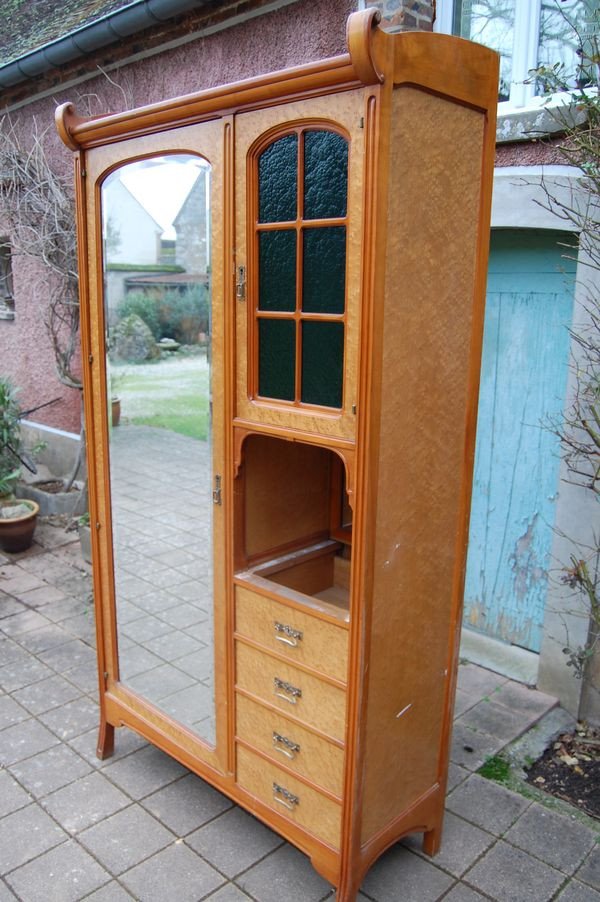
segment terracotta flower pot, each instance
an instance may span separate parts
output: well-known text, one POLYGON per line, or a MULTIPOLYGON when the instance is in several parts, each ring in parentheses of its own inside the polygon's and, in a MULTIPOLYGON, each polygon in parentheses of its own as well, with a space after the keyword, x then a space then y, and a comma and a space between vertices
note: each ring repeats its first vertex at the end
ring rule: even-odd
POLYGON ((12 552, 18 552, 26 550, 32 543, 39 507, 35 501, 17 499, 1 503, 2 509, 22 505, 29 508, 31 512, 14 517, 6 518, 0 516, 0 548, 5 551, 12 552))

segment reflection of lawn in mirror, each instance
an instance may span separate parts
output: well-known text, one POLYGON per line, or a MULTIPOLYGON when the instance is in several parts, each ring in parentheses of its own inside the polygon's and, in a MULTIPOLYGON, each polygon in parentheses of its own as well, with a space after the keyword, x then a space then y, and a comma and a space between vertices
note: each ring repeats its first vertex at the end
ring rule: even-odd
POLYGON ((168 357, 152 363, 130 364, 111 364, 110 368, 112 388, 112 394, 121 398, 121 408, 122 422, 126 424, 145 425, 167 429, 194 438, 206 440, 208 427, 209 371, 206 356, 202 354, 188 357, 178 356, 168 357))

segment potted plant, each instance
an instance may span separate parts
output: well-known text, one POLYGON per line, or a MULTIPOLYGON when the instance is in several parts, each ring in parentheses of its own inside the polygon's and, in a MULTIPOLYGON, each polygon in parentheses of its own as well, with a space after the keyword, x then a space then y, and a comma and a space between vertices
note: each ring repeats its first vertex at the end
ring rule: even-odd
POLYGON ((35 501, 14 498, 14 490, 21 471, 21 464, 25 458, 20 431, 20 421, 21 411, 16 399, 16 392, 8 378, 0 377, 0 549, 11 552, 23 551, 31 545, 35 528, 39 507, 35 501))

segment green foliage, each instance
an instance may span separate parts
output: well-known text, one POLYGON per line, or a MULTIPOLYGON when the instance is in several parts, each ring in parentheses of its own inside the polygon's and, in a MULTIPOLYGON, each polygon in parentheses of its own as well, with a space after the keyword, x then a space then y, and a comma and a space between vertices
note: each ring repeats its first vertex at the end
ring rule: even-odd
POLYGON ((135 417, 130 420, 135 425, 142 425, 161 428, 203 441, 207 439, 207 416, 206 411, 202 409, 202 404, 198 403, 191 406, 187 404, 185 410, 178 414, 161 412, 154 415, 143 417, 135 417))
POLYGON ((118 305, 117 312, 120 320, 124 320, 133 315, 139 316, 146 324, 150 329, 155 339, 158 340, 161 336, 161 327, 159 319, 157 299, 153 296, 147 294, 143 292, 130 292, 125 297, 118 305))
POLYGON ((184 345, 197 344, 199 332, 209 332, 209 312, 208 289, 201 285, 191 285, 183 291, 168 290, 161 294, 140 292, 129 292, 118 306, 117 312, 120 319, 125 319, 133 314, 140 317, 150 329, 155 339, 171 338, 184 345))
POLYGON ((18 455, 21 449, 20 420, 21 411, 16 395, 16 390, 8 378, 0 377, 0 496, 11 494, 20 474, 19 459, 18 455))
POLYGON ((478 772, 481 776, 499 783, 504 784, 509 783, 510 769, 510 765, 501 755, 488 757, 478 772))
POLYGON ((194 285, 182 292, 174 291, 167 291, 159 303, 158 310, 161 329, 161 337, 172 338, 183 344, 194 344, 198 342, 199 332, 208 332, 209 322, 208 289, 204 286, 194 285))
POLYGON ((201 440, 206 440, 209 428, 209 367, 204 357, 199 355, 188 358, 167 357, 154 363, 146 362, 125 368, 118 364, 111 365, 111 379, 115 376, 119 380, 122 409, 122 422, 135 425, 142 425, 165 429, 201 440))

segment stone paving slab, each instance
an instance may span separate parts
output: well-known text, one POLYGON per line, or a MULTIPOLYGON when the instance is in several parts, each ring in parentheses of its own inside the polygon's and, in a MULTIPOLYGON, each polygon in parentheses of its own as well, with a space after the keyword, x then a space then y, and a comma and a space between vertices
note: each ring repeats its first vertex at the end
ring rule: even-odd
POLYGON ((26 899, 32 902, 49 902, 54 899, 58 902, 75 902, 106 882, 109 874, 75 842, 69 841, 36 858, 23 867, 17 869, 7 876, 7 882, 20 899, 26 899))
POLYGON ((247 870, 277 848, 285 844, 283 839, 249 814, 236 806, 232 806, 228 811, 196 830, 186 838, 187 843, 215 868, 231 879, 247 870))
POLYGON ((448 809, 468 821, 486 830, 497 837, 502 836, 528 807, 531 803, 520 795, 496 783, 490 781, 474 773, 449 795, 447 805, 448 809))
POLYGON ((597 893, 590 887, 576 881, 571 881, 558 897, 559 902, 600 902, 600 893, 597 893))
MULTIPOLYGON (((97 732, 97 682, 89 568, 82 562, 73 536, 46 524, 30 553, 0 558, 0 902, 76 902, 82 898, 94 902, 195 902, 206 899, 216 902, 318 902, 333 898, 331 889, 299 851, 182 766, 128 730, 118 730, 114 757, 101 762, 95 755, 97 732)), ((423 854, 417 835, 387 850, 366 876, 358 902, 529 902, 600 902, 600 846, 597 832, 572 814, 559 812, 481 777, 476 771, 487 755, 493 755, 543 717, 560 721, 552 698, 475 665, 463 663, 459 669, 456 717, 448 784, 448 806, 442 850, 433 861, 423 854)), ((152 590, 140 597, 135 579, 128 585, 134 601, 122 614, 134 625, 131 661, 143 680, 148 667, 162 667, 173 697, 204 672, 204 612, 194 604, 193 564, 180 554, 181 564, 175 569, 176 542, 171 553, 147 571, 152 590), (174 663, 163 659, 176 635, 182 655, 174 663), (158 575, 177 572, 176 584, 158 575)), ((151 562, 156 542, 150 540, 125 552, 133 563, 142 554, 151 562)))
POLYGON ((130 869, 172 843, 176 839, 173 833, 166 829, 138 805, 134 804, 82 832, 78 840, 112 875, 116 876, 130 869))
POLYGON ((507 832, 504 837, 509 842, 555 868, 571 876, 595 845, 598 836, 574 818, 570 820, 563 815, 551 811, 534 802, 507 832))
POLYGON ((564 876, 559 872, 506 842, 500 841, 468 872, 465 879, 476 888, 499 902, 550 902, 564 882, 564 876))

